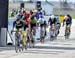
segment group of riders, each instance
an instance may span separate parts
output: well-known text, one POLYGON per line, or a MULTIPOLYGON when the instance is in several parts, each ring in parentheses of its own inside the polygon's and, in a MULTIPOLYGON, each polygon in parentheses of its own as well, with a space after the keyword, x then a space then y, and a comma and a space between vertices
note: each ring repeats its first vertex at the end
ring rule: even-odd
MULTIPOLYGON (((22 38, 21 39, 23 40, 20 40, 23 45, 25 45, 26 48, 26 45, 30 44, 28 45, 33 44, 33 48, 34 47, 36 32, 36 30, 39 26, 40 28, 40 40, 43 44, 44 42, 44 40, 47 34, 46 28, 49 26, 50 26, 50 40, 52 40, 56 39, 58 34, 59 34, 59 32, 61 25, 60 21, 58 17, 53 15, 50 16, 49 21, 47 18, 48 22, 48 24, 46 20, 44 20, 44 15, 42 11, 42 9, 34 10, 30 11, 22 9, 20 9, 17 14, 16 16, 16 20, 13 22, 13 27, 12 31, 16 30, 18 32, 15 32, 15 35, 16 39, 22 38), (18 35, 19 38, 17 38, 18 35)), ((66 25, 65 31, 65 35, 66 37, 66 32, 68 29, 70 33, 71 32, 70 28, 72 23, 72 19, 70 15, 65 15, 64 18, 63 22, 63 26, 66 25), (68 28, 67 30, 67 26, 69 26, 68 28)), ((19 40, 18 40, 14 41, 17 42, 18 41, 19 44, 19 40)))

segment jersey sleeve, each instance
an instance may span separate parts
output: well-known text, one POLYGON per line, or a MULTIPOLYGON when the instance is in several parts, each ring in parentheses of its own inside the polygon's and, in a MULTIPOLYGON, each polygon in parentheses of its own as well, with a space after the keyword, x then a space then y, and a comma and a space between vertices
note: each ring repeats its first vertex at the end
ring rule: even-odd
POLYGON ((13 29, 15 27, 16 21, 14 21, 13 24, 13 29))

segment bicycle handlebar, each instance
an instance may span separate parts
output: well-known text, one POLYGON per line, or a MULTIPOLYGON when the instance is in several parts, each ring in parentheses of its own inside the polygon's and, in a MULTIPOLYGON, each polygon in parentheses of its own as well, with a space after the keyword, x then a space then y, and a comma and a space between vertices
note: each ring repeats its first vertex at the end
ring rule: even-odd
POLYGON ((22 32, 22 30, 20 31, 13 31, 12 29, 11 33, 12 35, 12 32, 22 32))

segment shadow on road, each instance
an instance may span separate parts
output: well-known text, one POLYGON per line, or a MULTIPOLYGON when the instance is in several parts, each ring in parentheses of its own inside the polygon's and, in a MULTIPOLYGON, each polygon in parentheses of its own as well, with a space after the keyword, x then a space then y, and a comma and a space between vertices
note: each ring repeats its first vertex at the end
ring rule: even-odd
POLYGON ((53 50, 55 51, 47 50, 38 49, 36 50, 28 50, 23 53, 27 53, 38 54, 51 54, 58 55, 60 53, 64 53, 64 51, 57 51, 53 50))
POLYGON ((75 47, 63 47, 51 46, 36 46, 33 48, 42 49, 56 49, 59 50, 57 49, 62 50, 75 50, 75 47))
POLYGON ((0 47, 0 52, 5 51, 9 50, 7 51, 11 50, 14 50, 15 48, 11 46, 9 47, 0 47))

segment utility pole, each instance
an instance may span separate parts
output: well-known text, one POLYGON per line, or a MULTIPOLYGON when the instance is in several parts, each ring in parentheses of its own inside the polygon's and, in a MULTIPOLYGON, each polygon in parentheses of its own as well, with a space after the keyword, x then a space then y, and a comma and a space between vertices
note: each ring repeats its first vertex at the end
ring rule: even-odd
POLYGON ((8 25, 8 4, 9 0, 0 0, 0 46, 6 46, 7 41, 5 40, 7 40, 6 36, 8 25))

